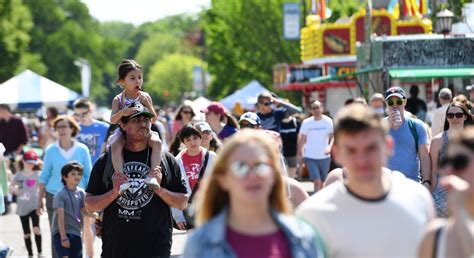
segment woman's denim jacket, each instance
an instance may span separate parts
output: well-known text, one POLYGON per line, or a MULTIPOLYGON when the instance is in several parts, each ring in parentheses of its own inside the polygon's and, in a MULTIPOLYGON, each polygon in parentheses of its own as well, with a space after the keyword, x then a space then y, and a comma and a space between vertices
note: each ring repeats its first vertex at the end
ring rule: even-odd
MULTIPOLYGON (((185 258, 196 258, 200 257, 205 258, 209 257, 230 258, 236 257, 236 255, 226 240, 227 214, 229 210, 225 209, 212 219, 200 227, 191 232, 187 240, 183 256, 185 258)), ((308 258, 325 257, 315 231, 307 224, 294 217, 282 214, 272 210, 271 213, 273 219, 284 233, 289 243, 292 258, 308 258)))

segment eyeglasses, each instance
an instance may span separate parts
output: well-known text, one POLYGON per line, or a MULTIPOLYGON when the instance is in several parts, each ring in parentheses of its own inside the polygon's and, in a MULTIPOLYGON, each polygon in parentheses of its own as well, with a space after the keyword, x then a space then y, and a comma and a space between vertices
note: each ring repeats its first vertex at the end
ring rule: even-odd
POLYGON ((464 170, 468 165, 470 161, 469 157, 467 155, 463 154, 457 154, 457 155, 449 157, 449 156, 441 160, 440 167, 444 168, 445 167, 449 165, 450 166, 455 170, 460 171, 460 170, 464 170))
POLYGON ((231 164, 230 169, 233 175, 237 177, 238 178, 243 178, 249 174, 251 170, 253 170, 257 176, 264 176, 270 174, 272 171, 272 167, 268 164, 263 162, 259 162, 252 166, 242 161, 236 161, 231 164))
POLYGON ((387 103, 388 106, 392 106, 396 104, 398 106, 402 105, 403 104, 403 100, 401 99, 399 99, 395 101, 391 100, 388 100, 387 103))
POLYGON ((459 119, 459 118, 463 118, 464 117, 464 113, 460 112, 461 113, 447 113, 446 116, 448 119, 453 119, 455 117, 459 119))
POLYGON ((272 102, 260 102, 259 105, 269 106, 272 105, 272 102))
POLYGON ((313 110, 320 109, 320 107, 318 106, 314 106, 310 108, 313 110))
POLYGON ((56 130, 62 129, 66 129, 71 127, 69 126, 63 125, 65 126, 56 126, 56 130))
POLYGON ((89 111, 87 111, 83 113, 74 113, 73 116, 76 117, 84 118, 85 117, 88 115, 89 111))

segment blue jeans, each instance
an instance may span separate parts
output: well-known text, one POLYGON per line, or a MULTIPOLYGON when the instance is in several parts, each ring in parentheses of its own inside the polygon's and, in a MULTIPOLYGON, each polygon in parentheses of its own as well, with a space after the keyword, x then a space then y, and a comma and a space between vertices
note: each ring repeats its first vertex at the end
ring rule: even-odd
POLYGON ((326 178, 329 171, 330 164, 331 158, 321 159, 316 159, 306 158, 305 156, 304 160, 305 164, 307 167, 309 175, 310 180, 320 180, 324 182, 326 178))
POLYGON ((61 245, 61 237, 59 233, 56 233, 53 237, 53 242, 57 253, 59 257, 63 257, 66 256, 72 258, 81 258, 82 256, 82 240, 80 236, 75 235, 71 234, 67 234, 67 238, 69 239, 70 244, 70 248, 66 248, 61 245))

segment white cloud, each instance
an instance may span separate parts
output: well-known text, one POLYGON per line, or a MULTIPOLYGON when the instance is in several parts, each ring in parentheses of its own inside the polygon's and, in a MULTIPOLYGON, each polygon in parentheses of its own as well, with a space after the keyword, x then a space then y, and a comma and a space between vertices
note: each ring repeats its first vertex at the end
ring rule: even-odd
POLYGON ((119 21, 132 23, 138 25, 150 21, 154 21, 167 16, 184 13, 197 13, 204 8, 210 8, 210 0, 80 0, 88 6, 90 14, 99 21, 119 21))

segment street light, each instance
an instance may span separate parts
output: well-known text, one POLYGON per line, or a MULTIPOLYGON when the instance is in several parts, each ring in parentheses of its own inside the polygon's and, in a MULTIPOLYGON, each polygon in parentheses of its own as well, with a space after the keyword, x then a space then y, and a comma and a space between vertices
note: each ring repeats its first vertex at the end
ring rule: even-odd
POLYGON ((446 9, 443 9, 443 10, 439 12, 436 14, 437 20, 437 27, 440 32, 444 34, 449 34, 450 30, 451 32, 451 27, 454 16, 453 12, 450 11, 446 9))

